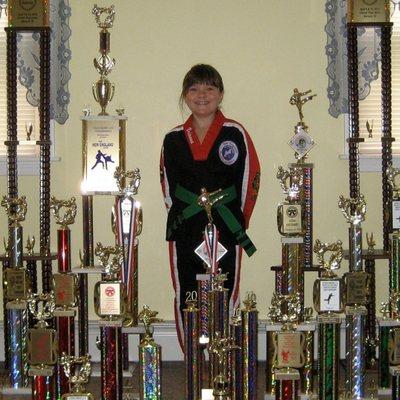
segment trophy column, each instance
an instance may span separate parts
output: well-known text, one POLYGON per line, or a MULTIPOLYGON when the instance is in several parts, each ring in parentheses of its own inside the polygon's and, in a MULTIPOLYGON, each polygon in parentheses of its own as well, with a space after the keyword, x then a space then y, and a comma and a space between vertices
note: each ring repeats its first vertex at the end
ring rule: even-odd
POLYGON ((346 346, 347 350, 346 357, 347 361, 346 372, 346 391, 351 393, 352 399, 360 399, 364 397, 365 368, 365 326, 367 310, 365 306, 367 297, 367 279, 368 275, 362 270, 362 236, 361 223, 365 218, 366 204, 362 195, 356 199, 346 199, 341 195, 338 203, 339 207, 350 226, 349 231, 349 244, 350 272, 346 274, 346 346))
POLYGON ((318 239, 315 244, 314 249, 323 270, 322 276, 315 281, 313 294, 314 306, 318 313, 318 366, 319 388, 319 400, 339 400, 339 372, 340 350, 340 328, 341 320, 339 313, 344 312, 344 302, 343 304, 344 292, 343 281, 333 271, 339 268, 343 257, 342 242, 340 241, 330 244, 322 244, 318 239), (332 253, 328 261, 325 261, 324 256, 328 251, 332 253))

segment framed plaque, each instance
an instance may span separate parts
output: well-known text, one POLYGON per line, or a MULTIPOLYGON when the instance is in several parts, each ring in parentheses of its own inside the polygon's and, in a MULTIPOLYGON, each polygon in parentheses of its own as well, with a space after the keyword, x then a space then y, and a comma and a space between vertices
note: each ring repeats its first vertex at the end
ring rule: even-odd
POLYGON ((77 286, 78 282, 75 274, 65 273, 58 273, 53 275, 53 283, 55 296, 56 306, 59 307, 75 307, 77 300, 77 286))
POLYGON ((8 0, 8 23, 10 27, 22 27, 26 28, 33 27, 42 27, 49 26, 49 0, 8 0))
POLYGON ((314 306, 318 313, 324 313, 331 312, 338 313, 342 312, 344 307, 343 302, 343 286, 341 278, 323 278, 315 281, 314 286, 313 294, 314 300, 314 306))
POLYGON ((83 194, 118 194, 118 189, 116 180, 113 174, 118 166, 125 169, 125 131, 126 119, 121 117, 108 117, 86 117, 83 121, 83 178, 81 190, 83 194))
POLYGON ((393 365, 400 365, 400 328, 395 328, 391 330, 391 333, 389 347, 389 352, 390 364, 393 365))
POLYGON ((94 398, 92 394, 88 393, 84 394, 85 393, 66 393, 68 394, 64 394, 61 398, 63 400, 94 400, 94 398))
POLYGON ((366 303, 368 274, 364 272, 360 271, 361 272, 351 272, 346 275, 346 305, 365 305, 366 303))
POLYGON ((34 328, 28 330, 28 361, 30 365, 54 365, 57 361, 56 331, 54 329, 42 328, 34 328))
POLYGON ((400 201, 398 200, 393 200, 392 203, 392 219, 393 229, 398 230, 400 230, 400 201))
POLYGON ((277 368, 301 368, 304 364, 304 334, 301 332, 278 332, 277 335, 277 368))
POLYGON ((302 234, 303 230, 302 223, 302 212, 300 204, 289 204, 285 203, 278 206, 278 228, 279 232, 283 235, 289 235, 302 234))
POLYGON ((4 274, 4 280, 6 291, 5 296, 8 301, 19 300, 26 299, 28 288, 29 290, 29 279, 25 269, 7 268, 4 274))
POLYGON ((124 286, 122 282, 107 281, 103 281, 97 283, 95 287, 95 310, 97 315, 101 317, 106 317, 121 316, 125 313, 124 294, 124 286))
POLYGON ((390 22, 390 0, 348 0, 348 22, 359 23, 381 23, 390 22))

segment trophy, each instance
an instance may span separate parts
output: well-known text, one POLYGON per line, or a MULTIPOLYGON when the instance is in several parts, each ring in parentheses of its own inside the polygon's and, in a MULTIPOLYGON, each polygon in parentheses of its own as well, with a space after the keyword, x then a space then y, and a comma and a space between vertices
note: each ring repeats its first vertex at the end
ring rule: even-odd
POLYGON ((233 312, 230 325, 230 334, 234 342, 237 347, 236 351, 231 353, 230 362, 230 371, 232 379, 231 386, 231 392, 232 400, 239 400, 243 398, 243 388, 244 384, 243 379, 243 353, 241 348, 243 341, 243 329, 241 316, 241 312, 240 308, 236 308, 233 312))
MULTIPOLYGON (((186 307, 183 311, 184 315, 184 349, 185 371, 185 399, 190 400, 196 400, 200 399, 202 378, 202 368, 201 358, 202 356, 200 348, 200 331, 199 327, 200 319, 200 313, 197 307, 197 296, 193 296, 195 297, 186 301, 186 307)), ((193 293, 197 295, 197 291, 193 293)))
POLYGON ((143 400, 149 399, 158 400, 162 400, 161 375, 161 346, 155 343, 151 330, 151 324, 155 322, 160 322, 161 320, 156 317, 158 312, 151 310, 148 306, 144 306, 138 317, 139 321, 142 322, 145 328, 145 333, 142 337, 139 346, 139 352, 140 376, 139 380, 140 392, 140 399, 143 400))
POLYGON ((142 230, 143 218, 141 205, 133 196, 137 194, 141 179, 139 168, 132 171, 124 171, 119 167, 117 167, 114 176, 116 180, 119 191, 113 211, 113 226, 116 236, 118 244, 123 248, 123 263, 121 277, 126 289, 127 294, 126 313, 124 322, 124 326, 136 326, 138 322, 137 320, 138 308, 138 241, 137 236, 139 236, 142 230), (126 184, 126 180, 129 180, 126 184))
POLYGON ((301 170, 302 176, 302 181, 301 190, 298 194, 297 199, 302 206, 302 214, 304 234, 304 253, 305 269, 313 266, 312 238, 313 192, 313 164, 304 162, 308 156, 309 151, 313 148, 315 144, 308 132, 308 128, 304 121, 303 106, 314 98, 316 94, 311 94, 311 89, 301 93, 296 87, 289 101, 289 104, 296 106, 299 114, 299 121, 294 128, 295 133, 289 142, 290 146, 295 152, 296 163, 289 164, 289 168, 297 168, 301 170))
POLYGON ((345 275, 346 289, 346 344, 347 349, 346 358, 347 362, 346 373, 346 391, 350 392, 353 398, 362 398, 364 394, 365 366, 365 326, 367 310, 365 306, 366 302, 367 292, 368 275, 362 270, 362 235, 361 222, 365 220, 366 206, 363 194, 356 198, 347 199, 340 195, 338 205, 347 222, 350 224, 349 231, 349 262, 350 272, 345 275))
POLYGON ((244 306, 241 312, 241 316, 243 340, 240 346, 242 355, 243 365, 243 400, 257 400, 257 371, 258 349, 258 312, 256 306, 256 297, 254 293, 250 291, 243 302, 244 306))
POLYGON ((10 198, 4 196, 0 204, 6 209, 8 218, 11 223, 10 252, 9 250, 11 260, 10 267, 5 269, 3 275, 3 279, 4 297, 7 301, 5 305, 7 317, 5 323, 7 324, 8 338, 7 359, 9 360, 10 372, 10 385, 15 389, 20 389, 28 386, 28 365, 26 361, 27 351, 27 343, 26 339, 28 327, 28 315, 26 299, 30 284, 30 281, 26 271, 23 267, 23 230, 20 222, 24 221, 27 209, 27 206, 25 197, 17 198, 10 198))
POLYGON ((390 331, 389 346, 388 348, 389 352, 390 370, 390 374, 392 377, 392 384, 391 393, 393 399, 398 397, 400 392, 400 327, 393 327, 390 331))
POLYGON ((279 233, 284 236, 289 236, 302 235, 303 233, 302 218, 302 207, 297 200, 303 183, 303 178, 301 169, 297 168, 294 168, 289 171, 279 167, 276 176, 279 181, 284 193, 286 196, 286 202, 279 204, 277 217, 279 233), (288 186, 288 180, 292 181, 288 186))
POLYGON ((318 366, 319 388, 319 397, 321 400, 338 399, 339 394, 340 328, 341 319, 339 313, 344 312, 344 285, 342 279, 337 276, 334 271, 339 269, 343 256, 342 242, 339 240, 334 243, 321 243, 318 239, 314 247, 314 251, 317 255, 319 263, 323 269, 322 276, 315 281, 313 294, 314 306, 318 313, 318 366), (325 254, 330 253, 329 259, 325 261, 325 254))
POLYGON ((99 321, 100 329, 101 369, 102 387, 102 398, 105 400, 122 400, 122 352, 121 331, 123 320, 125 313, 125 304, 126 298, 124 285, 119 278, 123 261, 123 248, 120 246, 104 246, 100 243, 97 243, 95 253, 101 263, 105 276, 104 280, 96 283, 95 288, 95 312, 102 319, 99 321))
POLYGON ((32 387, 33 399, 53 398, 55 394, 54 385, 54 370, 53 366, 56 364, 58 355, 57 344, 56 331, 50 328, 46 320, 53 318, 55 307, 55 300, 53 292, 41 294, 35 294, 30 292, 27 299, 29 311, 34 317, 38 321, 35 327, 29 330, 28 335, 28 351, 29 375, 33 377, 32 387))
POLYGON ((296 324, 299 319, 302 312, 302 308, 299 294, 295 295, 279 295, 274 292, 269 315, 272 321, 284 323, 281 327, 266 327, 271 330, 273 334, 268 337, 272 340, 272 346, 273 350, 272 357, 272 366, 269 370, 272 388, 271 394, 276 395, 278 399, 289 400, 294 400, 298 398, 300 375, 300 369, 304 367, 306 362, 306 357, 305 353, 306 345, 305 336, 304 332, 297 331, 296 324))
POLYGON ((228 400, 230 397, 230 387, 227 374, 227 357, 228 353, 240 348, 235 343, 234 339, 229 337, 222 337, 221 332, 216 332, 214 338, 209 346, 210 355, 213 354, 216 361, 216 366, 215 375, 213 379, 213 395, 215 400, 228 400))
POLYGON ((390 22, 390 0, 348 0, 348 23, 365 24, 374 24, 385 23, 390 22))
POLYGON ((125 285, 120 281, 119 277, 123 260, 123 250, 121 246, 117 246, 113 247, 109 246, 104 246, 100 243, 97 243, 95 253, 98 258, 106 275, 104 280, 96 283, 95 288, 95 313, 101 318, 111 321, 121 319, 125 313, 125 285))
POLYGON ((97 25, 101 30, 99 34, 100 36, 100 55, 94 59, 94 65, 100 76, 99 80, 93 84, 92 89, 94 99, 101 105, 101 112, 98 114, 103 116, 108 115, 106 108, 109 103, 114 98, 115 88, 114 84, 109 81, 107 77, 112 71, 115 65, 115 59, 109 56, 110 48, 110 33, 109 31, 113 26, 115 15, 115 9, 114 5, 107 7, 100 7, 94 5, 92 12, 95 17, 97 25))
POLYGON ((63 367, 65 376, 68 378, 70 383, 73 387, 71 393, 66 393, 62 396, 61 400, 94 400, 94 396, 90 393, 86 393, 85 386, 88 382, 90 378, 91 370, 91 357, 88 353, 86 356, 74 357, 76 356, 70 356, 64 353, 63 352, 59 362, 62 367, 63 367))

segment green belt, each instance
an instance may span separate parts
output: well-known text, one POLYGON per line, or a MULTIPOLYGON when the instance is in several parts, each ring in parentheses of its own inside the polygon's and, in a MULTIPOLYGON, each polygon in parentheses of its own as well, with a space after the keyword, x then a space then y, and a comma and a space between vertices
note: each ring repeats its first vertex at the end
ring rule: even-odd
MULTIPOLYGON (((219 192, 218 195, 223 195, 222 199, 216 203, 213 207, 218 213, 225 223, 231 233, 233 233, 239 245, 244 249, 248 256, 251 256, 256 250, 254 245, 237 219, 225 204, 226 204, 236 199, 236 191, 234 186, 232 186, 219 192)), ((171 237, 173 232, 186 220, 202 211, 206 210, 197 203, 198 195, 189 191, 178 184, 176 188, 175 195, 178 199, 188 204, 188 205, 176 218, 173 222, 167 233, 167 238, 171 237)))

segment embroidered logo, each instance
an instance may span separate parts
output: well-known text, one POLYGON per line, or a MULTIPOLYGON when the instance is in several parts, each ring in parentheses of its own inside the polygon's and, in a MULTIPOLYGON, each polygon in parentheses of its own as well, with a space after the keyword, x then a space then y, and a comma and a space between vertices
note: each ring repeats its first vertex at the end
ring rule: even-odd
POLYGON ((238 158, 239 153, 237 145, 234 142, 230 141, 223 141, 219 147, 219 156, 222 162, 227 165, 231 165, 235 163, 238 158))

